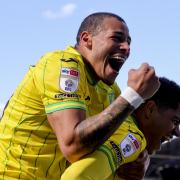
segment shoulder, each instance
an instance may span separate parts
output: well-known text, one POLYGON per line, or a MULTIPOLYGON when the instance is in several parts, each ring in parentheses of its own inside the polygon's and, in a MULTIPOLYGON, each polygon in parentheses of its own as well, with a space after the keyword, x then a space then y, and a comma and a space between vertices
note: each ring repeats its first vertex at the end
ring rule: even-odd
POLYGON ((76 63, 83 62, 82 59, 81 55, 71 46, 67 46, 64 50, 56 50, 45 53, 40 59, 40 61, 50 61, 48 62, 58 61, 60 62, 61 61, 69 63, 74 63, 72 62, 76 63))

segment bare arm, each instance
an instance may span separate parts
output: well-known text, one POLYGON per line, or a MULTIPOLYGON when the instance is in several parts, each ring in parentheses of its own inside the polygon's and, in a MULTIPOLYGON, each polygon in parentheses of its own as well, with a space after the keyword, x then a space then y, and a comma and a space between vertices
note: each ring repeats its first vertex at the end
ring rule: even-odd
MULTIPOLYGON (((57 137, 61 150, 67 159, 71 162, 73 162, 79 159, 85 155, 91 152, 106 141, 114 132, 120 125, 127 116, 131 114, 134 109, 126 100, 119 96, 110 106, 100 113, 94 116, 87 118, 85 117, 85 113, 83 110, 75 109, 69 109, 58 111, 48 115, 48 119, 57 137)), ((145 99, 153 95, 159 86, 158 79, 155 75, 154 69, 152 69, 147 64, 142 66, 137 70, 130 70, 129 76, 128 85, 135 89, 141 96, 145 99)))
POLYGON ((133 108, 122 98, 118 96, 118 99, 113 103, 109 107, 99 114, 85 119, 85 113, 83 110, 75 109, 70 109, 59 111, 53 113, 48 115, 48 119, 56 134, 61 149, 63 153, 70 162, 73 162, 96 149, 99 145, 103 144, 113 133, 119 126, 123 121, 125 117, 126 117, 132 112, 133 108))

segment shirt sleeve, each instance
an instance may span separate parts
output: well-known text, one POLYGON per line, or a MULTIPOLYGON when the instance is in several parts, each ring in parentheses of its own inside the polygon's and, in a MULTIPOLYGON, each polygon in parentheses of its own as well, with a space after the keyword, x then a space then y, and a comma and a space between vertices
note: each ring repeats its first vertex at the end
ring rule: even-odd
POLYGON ((132 161, 136 160, 140 153, 145 149, 146 145, 146 141, 143 135, 139 130, 128 123, 124 122, 120 127, 105 143, 105 144, 100 147, 101 150, 106 153, 109 157, 110 164, 113 164, 116 170, 119 166, 132 161))
POLYGON ((34 71, 34 82, 40 94, 43 104, 44 104, 46 113, 51 113, 55 111, 66 109, 75 108, 86 110, 85 99, 85 95, 87 94, 85 73, 83 68, 83 64, 79 62, 76 58, 71 55, 63 53, 57 52, 49 53, 42 57, 40 61, 38 62, 36 67, 34 71))

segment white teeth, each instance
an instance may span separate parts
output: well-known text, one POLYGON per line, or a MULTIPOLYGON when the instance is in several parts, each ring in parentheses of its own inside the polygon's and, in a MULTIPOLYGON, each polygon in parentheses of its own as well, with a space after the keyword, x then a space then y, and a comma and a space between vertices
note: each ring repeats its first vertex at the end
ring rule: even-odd
POLYGON ((110 58, 116 59, 120 61, 123 61, 123 63, 126 59, 122 57, 118 56, 113 56, 110 58))

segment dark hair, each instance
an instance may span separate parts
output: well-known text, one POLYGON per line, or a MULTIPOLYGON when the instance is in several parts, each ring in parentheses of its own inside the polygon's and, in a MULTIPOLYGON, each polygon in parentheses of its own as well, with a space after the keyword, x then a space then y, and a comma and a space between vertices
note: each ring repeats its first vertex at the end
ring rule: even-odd
POLYGON ((160 87, 156 93, 150 98, 150 100, 154 100, 158 106, 164 108, 168 108, 177 109, 180 102, 180 86, 173 81, 168 79, 164 77, 160 77, 162 78, 159 78, 160 83, 161 83, 160 87))
POLYGON ((102 29, 102 24, 105 18, 112 17, 113 17, 119 20, 120 21, 125 23, 125 21, 119 16, 115 14, 107 12, 99 12, 91 14, 84 19, 81 24, 78 31, 76 38, 77 44, 79 44, 80 38, 80 36, 83 31, 87 31, 91 33, 93 34, 91 35, 95 35, 99 33, 102 29))

